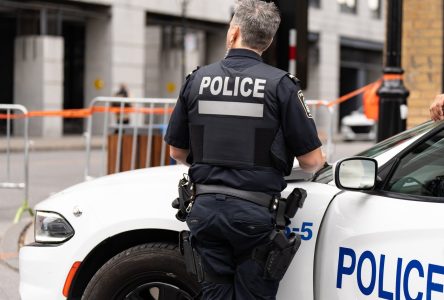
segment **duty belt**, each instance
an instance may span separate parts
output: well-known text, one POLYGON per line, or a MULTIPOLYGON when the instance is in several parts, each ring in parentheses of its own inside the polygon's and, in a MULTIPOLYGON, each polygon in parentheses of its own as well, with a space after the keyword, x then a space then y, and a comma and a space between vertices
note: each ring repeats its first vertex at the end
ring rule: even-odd
POLYGON ((269 208, 272 210, 276 210, 280 196, 279 195, 273 196, 266 193, 250 191, 241 190, 221 185, 209 185, 195 184, 195 196, 206 194, 221 194, 236 197, 256 204, 265 207, 269 208))

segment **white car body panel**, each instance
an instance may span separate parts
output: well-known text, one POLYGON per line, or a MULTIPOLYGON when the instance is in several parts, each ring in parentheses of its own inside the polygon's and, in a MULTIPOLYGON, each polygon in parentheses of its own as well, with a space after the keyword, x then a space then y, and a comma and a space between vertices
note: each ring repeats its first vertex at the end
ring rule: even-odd
POLYGON ((318 281, 315 283, 316 299, 340 300, 345 299, 403 299, 444 299, 444 294, 435 290, 443 287, 444 279, 444 222, 443 223, 444 207, 442 203, 410 201, 370 195, 357 192, 346 192, 336 196, 327 213, 321 230, 316 256, 316 272, 318 281), (436 265, 430 269, 430 264, 436 265))
MULTIPOLYGON (((441 209, 433 210, 431 203, 386 199, 357 192, 345 192, 334 198, 340 191, 333 183, 298 182, 289 184, 284 192, 284 196, 297 187, 306 189, 308 196, 303 207, 292 221, 291 228, 306 236, 312 231, 312 237, 303 242, 280 286, 277 299, 356 299, 364 297, 356 284, 356 271, 352 275, 343 275, 343 289, 336 288, 339 247, 348 247, 360 255, 365 251, 372 251, 378 260, 380 254, 386 254, 386 272, 384 276, 384 289, 394 291, 393 268, 389 269, 388 264, 400 257, 410 260, 417 259, 424 264, 433 263, 437 264, 444 259, 443 238, 431 240, 430 235, 443 229, 438 217, 443 215, 441 209), (412 232, 424 234, 422 238, 429 250, 413 243, 418 238, 401 242, 394 233, 404 236, 412 232), (381 201, 386 201, 383 213, 378 205, 381 201), (318 274, 314 283, 314 271, 318 274), (433 215, 428 217, 430 211, 433 215)), ((65 217, 75 230, 75 235, 62 245, 45 247, 25 246, 20 250, 20 293, 23 300, 50 300, 67 299, 61 294, 68 272, 75 261, 83 261, 94 248, 107 238, 129 231, 148 228, 178 231, 186 229, 186 224, 175 220, 176 210, 171 207, 171 201, 177 197, 177 182, 188 169, 182 165, 132 171, 105 177, 77 185, 53 196, 37 205, 36 210, 57 212, 65 217), (77 207, 83 214, 78 218, 72 213, 77 207)), ((375 158, 381 167, 395 155, 413 143, 420 135, 401 144, 375 158)), ((417 291, 425 291, 423 278, 417 284, 409 285, 413 298, 417 291)), ((409 281, 419 279, 414 269, 409 281)), ((364 275, 363 282, 370 279, 364 275)))

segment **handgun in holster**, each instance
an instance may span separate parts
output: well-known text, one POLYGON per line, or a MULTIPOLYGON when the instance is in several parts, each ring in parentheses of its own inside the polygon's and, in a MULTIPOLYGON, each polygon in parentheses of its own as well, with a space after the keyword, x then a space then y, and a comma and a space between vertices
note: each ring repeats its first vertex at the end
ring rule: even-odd
POLYGON ((178 187, 178 191, 179 197, 173 200, 172 207, 178 210, 176 214, 176 218, 181 222, 185 222, 187 215, 188 215, 191 204, 194 199, 194 188, 187 175, 184 174, 184 176, 179 182, 178 187))
POLYGON ((272 243, 271 249, 266 260, 264 268, 264 278, 274 280, 281 280, 284 276, 293 259, 301 244, 301 236, 292 232, 288 238, 283 231, 275 231, 270 238, 272 243))
POLYGON ((204 279, 204 273, 200 257, 196 250, 192 245, 192 239, 190 231, 181 231, 179 234, 179 248, 181 253, 184 257, 187 272, 192 275, 197 277, 198 282, 202 282, 204 279))
POLYGON ((284 226, 289 224, 289 220, 294 217, 298 209, 302 207, 307 194, 305 189, 295 188, 289 196, 285 199, 280 199, 278 209, 276 212, 276 230, 273 231, 270 236, 270 241, 267 245, 256 248, 253 252, 253 258, 264 266, 264 270, 263 278, 271 280, 281 280, 285 274, 301 244, 301 236, 293 232, 286 236, 284 226))

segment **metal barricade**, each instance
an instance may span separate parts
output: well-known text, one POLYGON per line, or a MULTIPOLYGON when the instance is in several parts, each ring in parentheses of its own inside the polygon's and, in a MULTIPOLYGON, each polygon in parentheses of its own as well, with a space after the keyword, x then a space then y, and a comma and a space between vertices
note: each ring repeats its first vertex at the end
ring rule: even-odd
MULTIPOLYGON (((28 212, 32 216, 34 215, 33 211, 29 206, 29 139, 28 135, 29 121, 27 117, 28 111, 24 106, 15 104, 0 104, 0 114, 2 119, 6 119, 6 147, 5 153, 6 157, 5 168, 5 173, 4 182, 0 177, 0 189, 14 189, 23 190, 24 196, 22 204, 17 211, 13 222, 16 223, 22 218, 23 213, 28 212), (23 179, 18 182, 13 181, 11 169, 11 143, 13 122, 23 122, 23 153, 24 157, 23 162, 23 179)), ((4 139, 1 136, 0 139, 4 139)))
POLYGON ((319 137, 323 144, 324 150, 326 155, 327 161, 331 162, 334 151, 334 147, 333 140, 335 119, 334 118, 334 107, 330 106, 328 101, 320 100, 306 100, 305 102, 310 109, 312 115, 316 123, 319 137))
POLYGON ((117 145, 116 158, 114 164, 114 172, 121 172, 122 144, 124 134, 129 132, 132 137, 131 142, 131 147, 130 170, 136 169, 136 158, 139 141, 138 136, 143 130, 147 136, 146 147, 146 154, 144 167, 152 167, 153 141, 153 134, 157 131, 161 132, 162 139, 160 153, 160 164, 162 167, 165 163, 167 145, 163 140, 168 124, 170 115, 177 100, 173 99, 149 98, 132 98, 110 97, 97 97, 91 101, 90 107, 92 114, 88 117, 87 124, 87 131, 85 132, 86 142, 86 163, 84 175, 85 181, 98 176, 104 176, 106 168, 105 159, 107 152, 108 137, 111 130, 117 133, 117 145), (102 136, 100 160, 100 172, 94 177, 91 170, 91 143, 94 127, 94 117, 100 113, 103 113, 103 119, 99 128, 102 136), (124 117, 126 114, 131 116, 130 122, 125 122, 124 117), (112 121, 114 117, 117 121, 112 121))
MULTIPOLYGON (((117 145, 116 158, 114 162, 114 172, 121 172, 122 144, 123 137, 125 132, 130 132, 131 137, 130 170, 136 169, 137 150, 139 143, 138 135, 141 131, 145 131, 147 136, 146 145, 146 155, 144 167, 152 167, 153 140, 152 138, 155 130, 160 130, 162 136, 162 140, 160 152, 160 166, 164 165, 166 156, 165 152, 167 145, 163 140, 168 124, 171 111, 176 103, 176 99, 146 98, 99 97, 92 100, 90 107, 92 114, 88 117, 87 124, 87 131, 85 132, 86 142, 86 163, 84 175, 85 181, 98 176, 102 176, 106 174, 106 162, 108 138, 111 128, 117 135, 117 145), (98 174, 93 175, 91 169, 92 140, 95 116, 103 113, 103 118, 100 122, 101 140, 99 171, 98 174), (132 121, 125 125, 123 115, 130 114, 132 121), (113 122, 113 115, 118 120, 113 122)), ((334 130, 334 108, 328 105, 329 102, 321 100, 305 100, 316 122, 319 136, 323 144, 324 150, 328 161, 331 161, 334 150, 333 138, 334 130)))

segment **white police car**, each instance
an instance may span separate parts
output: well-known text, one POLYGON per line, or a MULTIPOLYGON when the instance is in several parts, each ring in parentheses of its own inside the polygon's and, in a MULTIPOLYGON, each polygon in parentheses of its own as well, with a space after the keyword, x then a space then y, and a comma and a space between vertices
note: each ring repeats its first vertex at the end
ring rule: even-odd
MULTIPOLYGON (((305 182, 290 179, 286 193, 297 187, 305 188, 308 193, 303 209, 299 211, 288 229, 302 235, 304 241, 280 286, 278 299, 342 299, 444 299, 444 122, 434 124, 429 122, 380 143, 360 154, 358 159, 344 161, 320 171, 311 181, 305 182)), ((177 181, 187 169, 180 166, 174 166, 134 171, 106 177, 72 187, 37 205, 35 244, 23 247, 20 252, 20 292, 23 300, 85 299, 89 300, 130 299, 192 299, 198 292, 198 284, 187 275, 182 258, 177 249, 178 231, 185 229, 185 224, 177 221, 174 216, 176 212, 171 206, 171 200, 177 196, 177 181)))

